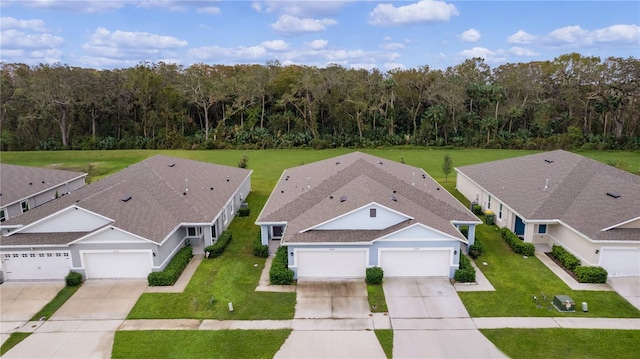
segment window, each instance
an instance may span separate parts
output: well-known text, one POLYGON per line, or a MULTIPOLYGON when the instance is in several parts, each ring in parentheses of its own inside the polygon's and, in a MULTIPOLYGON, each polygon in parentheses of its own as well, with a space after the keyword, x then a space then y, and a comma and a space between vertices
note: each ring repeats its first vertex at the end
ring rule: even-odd
POLYGON ((21 205, 22 213, 28 212, 27 211, 29 210, 29 206, 28 201, 23 201, 22 203, 21 201, 21 205))
POLYGON ((12 256, 9 254, 4 254, 5 259, 6 258, 10 258, 12 256))
POLYGON ((0 222, 4 222, 6 219, 6 213, 5 209, 1 209, 3 210, 0 210, 0 222))
POLYGON ((489 194, 487 204, 487 209, 491 209, 491 197, 489 194))
POLYGON ((539 225, 538 226, 538 234, 546 234, 547 230, 547 225, 545 224, 541 224, 539 225))
POLYGON ((273 234, 273 238, 281 238, 282 236, 284 227, 282 226, 273 226, 272 228, 273 234))
POLYGON ((62 253, 56 253, 56 257, 61 257, 62 255, 62 253))
POLYGON ((233 199, 230 203, 230 213, 232 213, 233 215, 234 211, 234 202, 233 199))
POLYGON ((28 255, 32 258, 36 257, 35 253, 31 253, 28 255))
POLYGON ((22 255, 23 259, 24 258, 28 257, 28 254, 24 253, 22 255))
POLYGON ((15 258, 18 258, 20 256, 17 254, 13 254, 14 259, 15 258))
POLYGON ((369 214, 371 218, 377 217, 376 216, 376 208, 370 208, 369 214))
POLYGON ((39 257, 43 257, 46 255, 43 253, 39 253, 38 255, 39 257))
POLYGON ((69 257, 69 253, 64 253, 64 255, 63 253, 64 257, 69 257))
POLYGON ((226 224, 227 222, 227 211, 226 206, 225 208, 222 212, 223 223, 226 224))
POLYGON ((503 205, 504 204, 500 203, 499 206, 498 218, 501 219, 502 219, 502 215, 503 205))
POLYGON ((197 231, 196 227, 187 227, 187 236, 189 237, 193 237, 197 236, 197 231))
POLYGON ((216 224, 213 224, 211 227, 211 237, 213 238, 217 238, 217 235, 216 224))
POLYGON ((51 253, 46 253, 46 256, 49 257, 53 257, 53 254, 51 253))

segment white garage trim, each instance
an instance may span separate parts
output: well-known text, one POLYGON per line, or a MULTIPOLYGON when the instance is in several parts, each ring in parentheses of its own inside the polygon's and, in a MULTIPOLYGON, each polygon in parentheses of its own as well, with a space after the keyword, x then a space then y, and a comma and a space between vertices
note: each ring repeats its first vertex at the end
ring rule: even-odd
POLYGON ((82 266, 85 270, 86 279, 111 278, 146 278, 151 271, 153 263, 152 254, 152 250, 79 250, 82 266))
POLYGON ((453 253, 454 249, 450 247, 433 247, 431 248, 381 248, 378 250, 379 266, 383 269, 385 277, 412 277, 435 276, 444 276, 449 277, 451 268, 453 265, 453 253))
POLYGON ((600 266, 606 269, 609 277, 636 276, 640 276, 640 248, 602 247, 600 257, 600 266))
POLYGON ((294 249, 294 267, 297 268, 297 277, 336 278, 364 278, 367 265, 369 260, 368 249, 350 248, 297 249, 294 249))
POLYGON ((40 251, 22 251, 2 252, 2 267, 5 280, 24 280, 47 279, 64 279, 69 273, 72 263, 69 251, 53 250, 44 250, 40 251))

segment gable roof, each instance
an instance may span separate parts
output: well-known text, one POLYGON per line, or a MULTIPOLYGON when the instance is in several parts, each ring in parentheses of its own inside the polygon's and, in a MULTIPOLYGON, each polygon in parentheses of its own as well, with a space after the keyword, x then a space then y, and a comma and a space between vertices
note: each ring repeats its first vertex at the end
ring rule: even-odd
POLYGON ((475 182, 527 220, 560 220, 593 240, 640 240, 640 230, 631 228, 604 229, 640 217, 640 177, 605 164, 567 151, 558 150, 548 152, 456 168, 458 172, 475 182), (612 197, 606 193, 619 194, 618 198, 612 197))
MULTIPOLYGON (((112 219, 113 226, 158 243, 162 242, 176 227, 183 223, 211 223, 233 195, 250 175, 252 171, 244 169, 160 155, 156 155, 62 197, 27 212, 21 216, 3 223, 5 225, 28 225, 70 206, 76 206, 112 219), (130 196, 129 201, 122 200, 130 196)), ((19 232, 2 238, 1 245, 19 244, 25 241, 35 242, 31 244, 49 244, 44 237, 19 232), (35 236, 42 239, 35 241, 35 236)), ((59 234, 58 238, 70 239, 68 243, 87 234, 79 233, 73 238, 59 234)))
POLYGON ((8 164, 0 164, 0 207, 4 207, 31 197, 37 194, 66 183, 80 178, 87 177, 86 173, 64 170, 14 165, 8 164))
POLYGON ((348 154, 285 170, 264 207, 256 223, 275 223, 288 222, 284 242, 369 242, 379 237, 417 223, 421 223, 459 239, 465 240, 450 222, 455 221, 477 223, 478 219, 425 172, 419 168, 358 152, 348 154), (300 232, 354 210, 373 202, 414 218, 382 230, 312 230, 300 232))

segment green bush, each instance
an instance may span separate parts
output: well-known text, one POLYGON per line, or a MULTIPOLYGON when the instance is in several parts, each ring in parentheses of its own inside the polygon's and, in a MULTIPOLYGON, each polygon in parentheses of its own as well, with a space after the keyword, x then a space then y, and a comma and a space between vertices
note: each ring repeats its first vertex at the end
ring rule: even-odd
POLYGON ((253 243, 253 252, 254 256, 258 257, 267 258, 269 254, 269 249, 268 245, 263 245, 261 242, 261 236, 259 232, 258 235, 254 240, 253 243))
POLYGON ((533 256, 535 253, 535 246, 531 243, 524 242, 515 234, 507 228, 501 228, 501 234, 502 238, 506 241, 515 253, 520 254, 524 256, 533 256))
POLYGON ((552 254, 562 265, 562 266, 571 271, 575 271, 576 268, 581 264, 580 260, 570 253, 564 248, 561 246, 553 244, 552 249, 552 254))
POLYGON ((454 279, 456 282, 467 283, 471 283, 476 281, 476 272, 475 268, 471 264, 471 260, 466 256, 461 254, 460 259, 459 268, 455 271, 454 275, 454 279))
POLYGON ((218 257, 223 254, 226 248, 230 243, 232 239, 232 233, 227 230, 222 232, 222 233, 218 239, 213 245, 205 247, 205 253, 207 253, 207 258, 213 259, 218 257))
POLYGON ((366 284, 374 285, 378 285, 382 284, 384 273, 383 274, 383 269, 379 267, 368 267, 370 268, 366 268, 366 275, 365 280, 366 284))
POLYGON ((606 283, 608 272, 604 268, 596 266, 579 266, 575 268, 575 273, 581 283, 606 283))
POLYGON ((478 204, 474 204, 472 208, 472 212, 477 215, 481 215, 483 214, 482 207, 478 204))
POLYGON ((270 283, 273 285, 288 285, 293 283, 294 272, 288 268, 288 247, 286 246, 279 247, 273 260, 269 274, 270 276, 270 283))
POLYGON ((238 216, 241 217, 248 217, 250 214, 250 208, 248 207, 241 207, 238 211, 238 216))
POLYGON ((163 271, 155 272, 150 273, 147 278, 150 286, 169 286, 174 284, 178 279, 190 261, 193 256, 193 248, 187 246, 180 249, 163 271))
POLYGON ((475 259, 482 255, 483 254, 485 250, 483 244, 477 237, 473 245, 469 246, 468 251, 471 258, 475 259))
POLYGON ((65 277, 65 281, 67 286, 77 286, 81 284, 82 280, 82 276, 81 274, 76 272, 70 271, 68 275, 65 277))

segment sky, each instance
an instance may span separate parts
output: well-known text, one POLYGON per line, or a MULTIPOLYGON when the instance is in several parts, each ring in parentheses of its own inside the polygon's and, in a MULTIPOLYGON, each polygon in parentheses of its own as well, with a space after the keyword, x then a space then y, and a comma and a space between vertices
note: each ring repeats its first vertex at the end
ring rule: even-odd
POLYGON ((144 61, 174 63, 187 67, 195 63, 218 64, 263 64, 277 59, 283 66, 292 64, 321 67, 337 64, 347 68, 379 69, 384 72, 395 68, 408 69, 427 65, 433 69, 442 69, 459 64, 468 58, 481 57, 492 67, 510 63, 551 60, 563 54, 577 52, 585 56, 640 57, 640 1, 450 1, 428 0, 393 1, 302 1, 108 0, 1 0, 0 5, 0 62, 33 65, 58 63, 87 68, 108 69, 133 67, 144 61))

